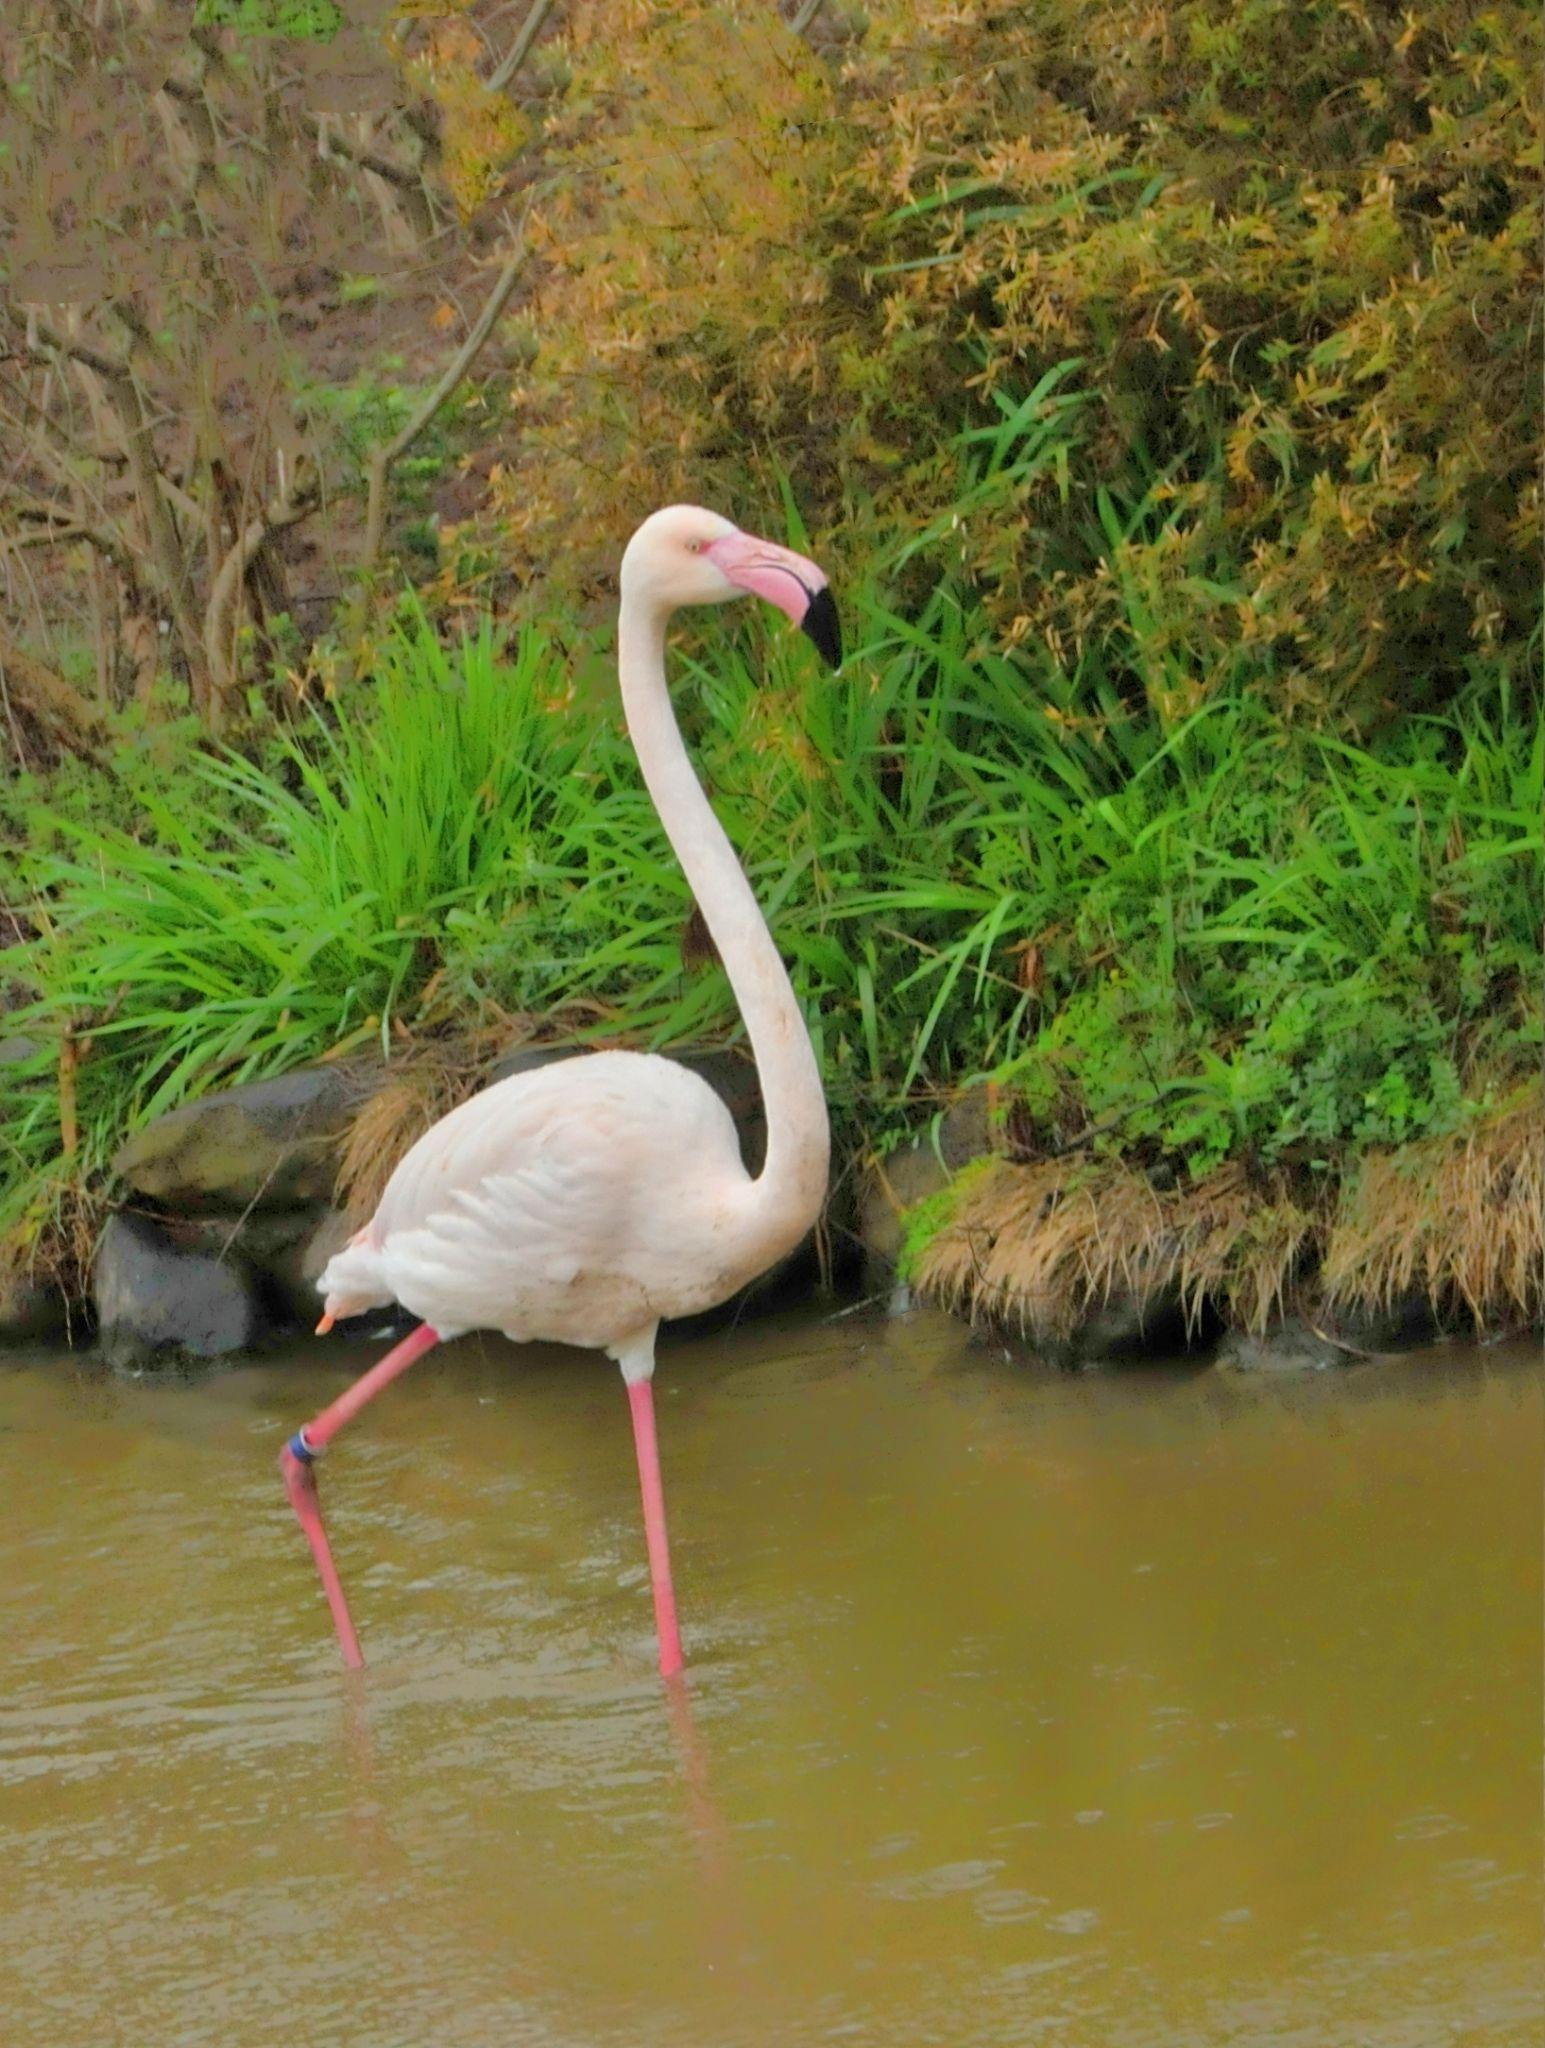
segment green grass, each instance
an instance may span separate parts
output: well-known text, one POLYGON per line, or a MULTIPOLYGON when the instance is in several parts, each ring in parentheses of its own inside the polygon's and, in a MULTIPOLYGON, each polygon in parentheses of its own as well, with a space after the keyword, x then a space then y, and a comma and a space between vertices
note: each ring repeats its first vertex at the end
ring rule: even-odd
MULTIPOLYGON (((839 678, 821 673, 804 642, 750 616, 696 625, 673 659, 681 720, 803 997, 840 1127, 882 1145, 976 1073, 1003 1082, 1027 1145, 1095 1142, 1170 1174, 1199 1173, 1230 1154, 1330 1171, 1359 1148, 1453 1128, 1538 1058, 1537 927, 1542 748, 1534 709, 1479 679, 1449 718, 1410 718, 1366 746, 1284 724, 1241 687, 1172 722, 1089 660, 1076 672, 994 651, 947 582, 905 618, 876 583, 847 604, 850 657, 839 678)), ((595 1032, 659 1047, 731 1037, 739 1029, 722 972, 683 970, 678 940, 690 905, 622 732, 607 647, 527 626, 501 650, 488 631, 449 653, 420 615, 407 613, 369 685, 252 759, 228 753, 128 774, 114 826, 94 822, 90 801, 34 809, 23 881, 41 936, 7 958, 31 989, 9 1029, 79 1040, 80 1173, 95 1173, 125 1130, 193 1093, 307 1062, 343 1043, 393 1046, 509 1016, 594 1004, 595 1032)), ((44 1071, 0 1067, 1 1223, 44 1229, 60 1192, 58 1111, 44 1071)))

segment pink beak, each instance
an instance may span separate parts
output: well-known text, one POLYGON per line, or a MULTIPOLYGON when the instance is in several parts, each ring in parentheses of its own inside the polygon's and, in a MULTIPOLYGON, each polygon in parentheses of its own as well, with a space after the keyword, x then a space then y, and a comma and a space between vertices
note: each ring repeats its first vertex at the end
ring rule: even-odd
POLYGON ((815 563, 791 550, 749 534, 735 532, 709 544, 704 552, 732 584, 773 604, 805 631, 829 666, 838 667, 842 659, 838 618, 825 575, 815 563))

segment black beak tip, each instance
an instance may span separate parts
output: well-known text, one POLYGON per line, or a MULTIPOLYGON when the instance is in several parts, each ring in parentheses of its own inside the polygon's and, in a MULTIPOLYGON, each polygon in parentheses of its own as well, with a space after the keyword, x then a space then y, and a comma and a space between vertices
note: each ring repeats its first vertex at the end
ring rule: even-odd
POLYGON ((829 588, 822 587, 812 598, 801 622, 801 629, 810 639, 823 660, 833 669, 839 668, 842 660, 840 624, 836 607, 829 588))

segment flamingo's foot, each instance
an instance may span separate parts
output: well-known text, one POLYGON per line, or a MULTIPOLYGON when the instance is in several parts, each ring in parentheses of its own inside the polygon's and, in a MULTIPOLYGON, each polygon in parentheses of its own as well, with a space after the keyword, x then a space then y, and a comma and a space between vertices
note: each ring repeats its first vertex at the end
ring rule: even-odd
POLYGON ((278 1463, 289 1502, 311 1550, 331 1613, 345 1666, 352 1669, 362 1668, 364 1662, 330 1548, 322 1518, 314 1468, 316 1453, 302 1429, 280 1451, 278 1463))

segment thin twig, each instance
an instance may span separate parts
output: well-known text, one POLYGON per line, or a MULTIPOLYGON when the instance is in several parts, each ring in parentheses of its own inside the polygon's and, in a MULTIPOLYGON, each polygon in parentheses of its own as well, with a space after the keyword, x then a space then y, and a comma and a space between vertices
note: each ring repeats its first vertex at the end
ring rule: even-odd
MULTIPOLYGON (((72 359, 101 377, 107 401, 116 419, 149 542, 150 557, 177 629, 178 640, 188 668, 196 704, 204 699, 210 686, 198 621, 189 602, 187 564, 165 500, 168 483, 157 463, 151 423, 130 364, 55 330, 36 311, 7 307, 12 327, 20 330, 22 350, 42 360, 72 359)), ((120 302, 113 308, 133 333, 137 314, 120 302)))
POLYGON ((844 1320, 883 1303, 888 1304, 893 1300, 898 1288, 906 1284, 894 1282, 880 1291, 853 1302, 820 1318, 825 1325, 844 1320))
POLYGON ((384 524, 385 489, 391 465, 412 445, 459 384, 487 340, 515 286, 527 256, 523 231, 460 350, 415 413, 391 440, 375 448, 370 459, 367 506, 367 523, 363 554, 365 568, 371 568, 378 558, 384 524))
POLYGON ((12 326, 19 331, 22 352, 41 362, 49 362, 59 357, 73 358, 91 368, 108 380, 119 381, 130 375, 127 360, 110 357, 92 346, 61 335, 38 315, 10 305, 6 310, 12 326))
POLYGON ((331 115, 309 111, 304 117, 318 135, 324 155, 340 156, 407 192, 422 197, 422 177, 418 170, 383 155, 365 145, 351 141, 331 115))
POLYGON ((802 37, 821 8, 822 0, 802 0, 802 3, 789 25, 792 33, 802 37))
POLYGON ((488 91, 503 92, 522 67, 551 11, 553 0, 534 0, 511 48, 505 57, 485 81, 488 91))
POLYGON ((39 530, 12 536, 0 535, 0 546, 15 548, 69 544, 76 541, 85 541, 112 560, 126 574, 133 573, 129 551, 122 541, 98 527, 76 519, 67 512, 41 502, 14 494, 8 507, 15 517, 28 522, 39 530))
POLYGON ((211 678, 211 723, 217 725, 232 677, 229 621, 241 579, 258 550, 283 529, 298 522, 316 508, 320 495, 315 479, 309 479, 292 490, 291 496, 269 506, 248 523, 223 559, 212 584, 205 613, 203 647, 211 678))

